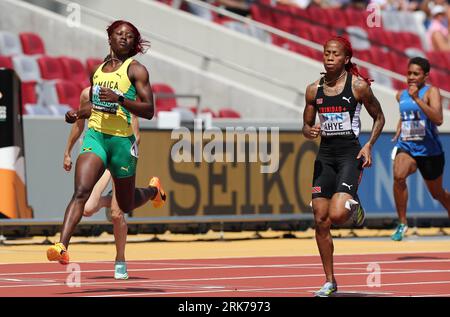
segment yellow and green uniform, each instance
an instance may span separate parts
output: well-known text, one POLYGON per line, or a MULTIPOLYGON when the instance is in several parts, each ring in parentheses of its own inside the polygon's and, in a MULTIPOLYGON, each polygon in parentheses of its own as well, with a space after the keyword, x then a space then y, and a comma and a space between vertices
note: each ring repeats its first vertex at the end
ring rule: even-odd
POLYGON ((101 64, 96 71, 93 76, 92 97, 91 101, 93 105, 92 112, 88 122, 88 128, 82 145, 80 154, 87 153, 93 153, 99 156, 102 160, 106 168, 109 169, 113 177, 122 178, 133 176, 135 174, 137 161, 137 148, 131 125, 131 113, 118 103, 104 102, 100 101, 99 96, 100 87, 108 88, 130 100, 136 100, 136 90, 128 76, 128 68, 133 59, 128 57, 116 71, 108 73, 103 72, 102 69, 105 63, 101 64))

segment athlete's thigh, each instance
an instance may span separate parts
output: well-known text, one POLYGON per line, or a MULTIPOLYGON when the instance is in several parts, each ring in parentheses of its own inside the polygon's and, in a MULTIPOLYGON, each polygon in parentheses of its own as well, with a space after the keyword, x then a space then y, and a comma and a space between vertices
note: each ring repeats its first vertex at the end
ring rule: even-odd
POLYGON ((135 175, 129 177, 123 178, 119 178, 113 177, 115 193, 115 197, 119 208, 126 213, 131 212, 134 206, 135 188, 135 175))
POLYGON ((343 149, 336 159, 338 172, 335 181, 336 189, 336 193, 348 193, 351 197, 355 197, 362 177, 363 170, 362 166, 363 162, 362 158, 358 159, 357 156, 360 150, 359 144, 343 149))
POLYGON ((333 158, 320 155, 319 154, 314 163, 313 183, 312 188, 312 195, 313 203, 315 198, 323 198, 330 199, 335 191, 335 183, 336 173, 333 167, 333 158))
POLYGON ((109 138, 107 142, 108 152, 108 168, 110 171, 113 178, 128 178, 135 175, 137 164, 137 154, 134 150, 135 136, 125 137, 121 137, 115 136, 109 138))
POLYGON ((102 194, 106 188, 108 184, 111 179, 111 175, 109 171, 109 170, 106 169, 103 174, 100 178, 95 185, 93 189, 90 197, 89 200, 92 200, 98 202, 102 194))
POLYGON ((87 153, 80 155, 77 159, 75 170, 75 190, 79 192, 87 192, 91 193, 95 185, 100 178, 105 168, 102 160, 96 155, 92 153, 87 153))
POLYGON ((395 158, 394 163, 393 171, 394 173, 394 178, 400 179, 404 179, 408 177, 410 175, 416 172, 417 168, 417 164, 415 159, 407 153, 405 152, 398 152, 395 158))

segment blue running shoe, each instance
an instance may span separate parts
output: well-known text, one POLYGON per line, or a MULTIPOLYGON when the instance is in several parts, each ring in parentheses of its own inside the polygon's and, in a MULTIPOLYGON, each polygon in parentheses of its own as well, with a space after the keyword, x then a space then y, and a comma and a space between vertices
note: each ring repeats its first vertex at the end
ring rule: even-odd
POLYGON ((115 269, 114 278, 118 280, 127 280, 129 276, 128 277, 126 262, 121 262, 117 261, 119 262, 115 262, 115 269))
POLYGON ((394 241, 401 241, 405 235, 408 229, 408 226, 405 224, 400 223, 397 227, 394 233, 392 234, 391 239, 394 241))
POLYGON ((326 282, 322 287, 320 290, 315 292, 315 297, 329 297, 333 294, 337 292, 337 285, 336 283, 326 282))

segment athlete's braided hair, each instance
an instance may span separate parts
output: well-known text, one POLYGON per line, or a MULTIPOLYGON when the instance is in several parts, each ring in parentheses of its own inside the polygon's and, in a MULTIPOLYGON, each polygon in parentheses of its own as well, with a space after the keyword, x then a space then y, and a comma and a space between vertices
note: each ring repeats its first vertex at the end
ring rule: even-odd
POLYGON ((369 78, 365 77, 360 73, 356 64, 351 61, 351 59, 353 56, 353 49, 351 43, 345 38, 341 36, 333 36, 325 42, 325 46, 328 42, 332 41, 336 41, 342 44, 345 50, 346 55, 350 58, 348 63, 346 64, 345 65, 345 70, 356 76, 360 77, 370 86, 373 80, 369 78))
POLYGON ((108 26, 107 31, 108 37, 110 38, 116 28, 123 24, 127 25, 131 28, 135 38, 133 47, 130 51, 129 56, 130 57, 134 56, 139 53, 145 53, 147 49, 150 45, 149 41, 143 39, 138 29, 131 23, 127 21, 123 20, 117 20, 112 23, 112 24, 108 26))

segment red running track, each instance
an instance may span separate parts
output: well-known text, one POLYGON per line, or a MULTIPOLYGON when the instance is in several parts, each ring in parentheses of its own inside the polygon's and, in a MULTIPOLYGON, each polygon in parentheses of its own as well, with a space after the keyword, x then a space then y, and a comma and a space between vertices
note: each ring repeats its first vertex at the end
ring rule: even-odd
MULTIPOLYGON (((113 280, 113 262, 82 262, 64 266, 54 263, 0 264, 0 297, 22 296, 44 296, 59 297, 63 296, 168 297, 288 297, 311 296, 324 283, 324 276, 319 256, 294 256, 286 257, 230 258, 175 260, 128 261, 129 280, 113 280)), ((434 253, 371 254, 335 256, 335 272, 339 290, 336 296, 450 296, 450 253, 434 253)))

